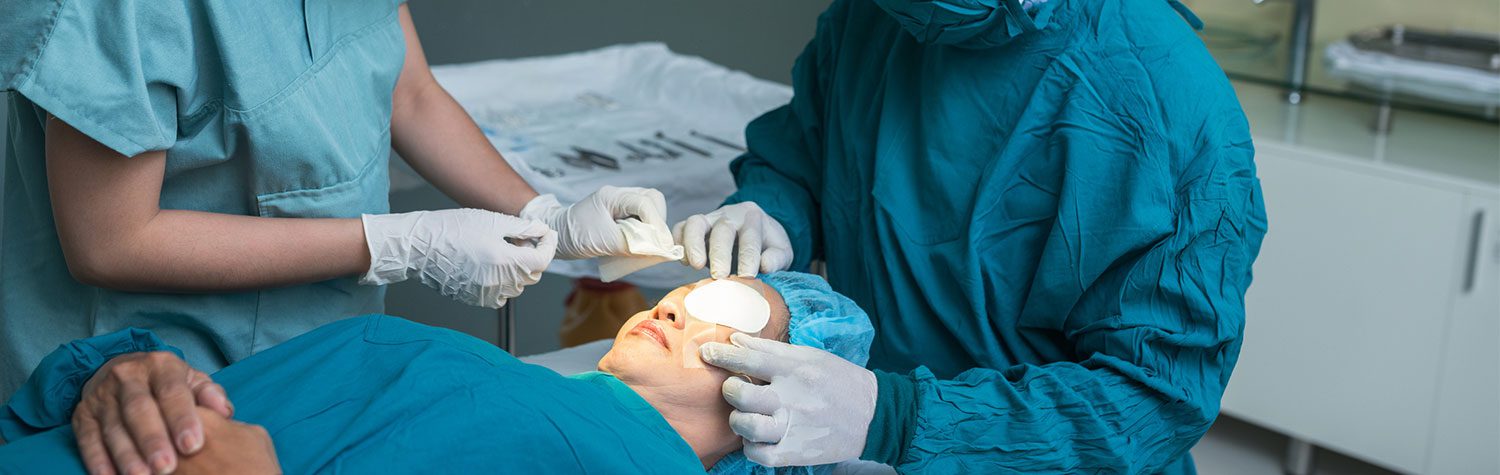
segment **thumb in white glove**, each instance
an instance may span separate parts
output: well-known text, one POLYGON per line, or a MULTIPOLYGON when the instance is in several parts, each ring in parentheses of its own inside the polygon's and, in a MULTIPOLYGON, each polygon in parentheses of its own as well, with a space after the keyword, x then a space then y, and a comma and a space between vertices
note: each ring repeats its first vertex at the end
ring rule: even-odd
POLYGON ((765 466, 804 466, 834 463, 858 458, 863 451, 877 400, 877 379, 872 372, 825 351, 737 333, 730 336, 733 345, 711 342, 700 346, 700 355, 706 363, 768 382, 764 385, 753 384, 740 377, 729 377, 721 388, 726 401, 735 408, 730 417, 730 427, 745 440, 744 452, 750 460, 765 466))
POLYGON ((529 202, 520 213, 521 217, 541 221, 558 233, 556 257, 562 259, 581 259, 608 256, 627 256, 632 255, 627 245, 624 232, 616 221, 633 217, 648 226, 656 228, 664 236, 669 233, 665 223, 666 207, 663 195, 655 189, 605 186, 574 204, 564 208, 552 194, 541 195, 529 202))
POLYGON ((499 309, 509 299, 520 295, 524 287, 537 282, 553 257, 557 243, 556 235, 542 223, 479 209, 455 209, 397 214, 362 216, 366 242, 371 256, 371 268, 359 279, 362 285, 382 285, 403 281, 417 274, 423 284, 466 304, 499 309))
POLYGON ((710 213, 692 216, 673 226, 674 239, 685 248, 683 263, 697 269, 702 269, 707 262, 712 277, 718 279, 729 277, 732 257, 738 255, 738 276, 753 277, 757 274, 785 270, 791 266, 793 255, 790 241, 783 226, 753 202, 743 202, 724 206, 710 213))

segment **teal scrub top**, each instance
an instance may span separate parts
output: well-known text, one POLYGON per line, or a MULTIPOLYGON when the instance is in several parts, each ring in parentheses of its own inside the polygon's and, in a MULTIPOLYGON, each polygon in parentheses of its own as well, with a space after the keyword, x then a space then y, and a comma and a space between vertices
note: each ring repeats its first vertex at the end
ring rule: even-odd
MULTIPOLYGON (((285 474, 320 473, 622 473, 704 473, 692 449, 654 408, 617 378, 601 372, 566 378, 543 367, 526 364, 488 343, 454 331, 426 326, 389 316, 375 315, 337 321, 229 366, 212 377, 224 387, 236 407, 235 419, 263 426, 270 435, 285 474)), ((109 358, 129 352, 174 350, 151 332, 129 329, 64 345, 49 357, 8 404, 0 407, 0 435, 12 442, 0 447, 0 474, 84 474, 69 421, 83 382, 109 358)))
POLYGON ((1266 226, 1249 129, 1233 89, 1192 29, 1197 20, 1177 2, 1164 0, 1050 0, 1022 13, 1015 0, 839 0, 819 20, 817 34, 794 66, 792 102, 757 119, 746 130, 749 152, 731 165, 740 189, 728 201, 754 201, 784 225, 793 243, 797 269, 821 258, 832 286, 866 309, 877 330, 869 365, 877 370, 880 392, 864 457, 918 473, 1182 473, 1194 471, 1187 451, 1213 423, 1240 347, 1245 314, 1243 298, 1266 226))
POLYGON ((300 218, 349 217, 388 211, 391 97, 406 54, 395 1, 333 0, 223 2, 202 0, 114 0, 110 1, 7 1, 0 16, 0 90, 12 91, 7 148, 2 151, 6 173, 0 217, 5 219, 0 249, 0 398, 10 394, 49 350, 68 341, 132 327, 152 330, 181 348, 191 364, 211 371, 339 318, 381 311, 384 289, 357 285, 355 277, 260 291, 193 295, 123 292, 83 285, 70 276, 62 255, 49 200, 44 158, 45 119, 49 113, 126 158, 153 150, 167 153, 160 207, 251 216, 300 218))

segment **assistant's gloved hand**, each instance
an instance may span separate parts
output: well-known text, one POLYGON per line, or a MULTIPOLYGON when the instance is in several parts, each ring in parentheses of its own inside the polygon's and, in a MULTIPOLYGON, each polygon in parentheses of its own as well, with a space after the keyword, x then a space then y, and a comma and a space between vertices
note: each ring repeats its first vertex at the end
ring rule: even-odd
POLYGON ((558 233, 556 257, 562 259, 581 259, 608 256, 630 256, 623 231, 615 221, 632 217, 649 226, 658 227, 664 236, 668 232, 665 221, 666 207, 663 195, 657 189, 605 186, 569 207, 563 207, 552 194, 541 195, 531 200, 520 213, 521 217, 541 221, 558 233))
POLYGON ((707 261, 711 276, 716 279, 728 277, 731 272, 731 259, 738 244, 738 276, 753 277, 757 274, 785 270, 791 266, 793 254, 789 238, 783 226, 753 202, 743 202, 724 206, 710 213, 692 216, 674 226, 673 233, 675 240, 685 248, 683 263, 697 269, 702 269, 707 261))
POLYGON ((381 285, 404 281, 417 274, 423 284, 467 304, 499 309, 510 298, 518 296, 524 287, 537 282, 553 257, 557 244, 557 236, 543 223, 479 209, 456 209, 396 214, 362 216, 366 240, 371 258, 371 268, 359 279, 362 285, 381 285))
POLYGON ((744 454, 752 461, 765 466, 802 466, 841 462, 859 457, 863 451, 877 400, 877 380, 872 372, 823 350, 735 333, 731 338, 733 346, 720 343, 705 343, 700 349, 700 355, 705 363, 769 382, 765 385, 752 384, 740 377, 729 377, 723 385, 724 398, 735 408, 730 417, 731 428, 745 440, 744 454))

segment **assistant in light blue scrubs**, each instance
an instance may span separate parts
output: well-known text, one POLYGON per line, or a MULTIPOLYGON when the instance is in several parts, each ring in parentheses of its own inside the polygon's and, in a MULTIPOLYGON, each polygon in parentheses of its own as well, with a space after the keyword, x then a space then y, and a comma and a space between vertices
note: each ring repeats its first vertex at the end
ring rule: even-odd
POLYGON ((346 1, 332 0, 228 2, 121 0, 97 2, 6 2, 0 18, 0 90, 14 90, 4 162, 3 233, 0 250, 0 399, 14 391, 40 359, 59 344, 128 327, 148 328, 180 347, 191 364, 208 372, 334 320, 383 309, 383 287, 357 285, 355 277, 253 292, 171 295, 114 291, 80 284, 68 273, 54 224, 45 170, 44 131, 48 113, 123 156, 166 150, 166 166, 160 199, 161 208, 268 217, 349 218, 388 212, 388 170, 392 93, 405 58, 405 45, 395 0, 346 1))
POLYGON ((754 201, 785 228, 794 249, 793 270, 824 260, 831 285, 866 309, 877 330, 869 365, 877 369, 878 397, 862 457, 920 473, 1192 473, 1188 450, 1212 424, 1239 352, 1245 319, 1244 297, 1266 225, 1248 125, 1229 83, 1194 32, 1198 20, 1176 0, 1047 0, 1023 9, 1017 0, 839 0, 819 20, 817 33, 795 65, 793 101, 753 122, 746 131, 750 152, 732 164, 739 188, 729 202, 754 201))
MULTIPOLYGON (((288 474, 333 473, 704 473, 699 458, 657 410, 615 377, 597 372, 566 378, 543 367, 525 364, 486 342, 453 331, 425 326, 393 317, 375 315, 348 319, 327 325, 237 363, 213 375, 235 402, 235 419, 263 426, 271 436, 282 470, 288 474)), ((149 331, 127 330, 67 344, 43 362, 36 375, 6 406, 0 406, 0 436, 12 442, 0 447, 0 474, 85 474, 68 420, 86 377, 111 357, 134 351, 173 351, 149 331)))

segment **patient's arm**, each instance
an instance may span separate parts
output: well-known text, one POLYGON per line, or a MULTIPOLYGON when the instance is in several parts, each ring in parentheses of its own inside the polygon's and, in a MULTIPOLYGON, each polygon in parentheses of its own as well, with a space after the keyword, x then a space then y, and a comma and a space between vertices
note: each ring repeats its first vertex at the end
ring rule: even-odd
POLYGON ((272 441, 265 429, 257 425, 245 424, 226 418, 215 411, 200 407, 196 409, 203 423, 206 437, 203 449, 192 455, 182 457, 176 473, 185 475, 206 474, 245 475, 282 474, 272 441))

